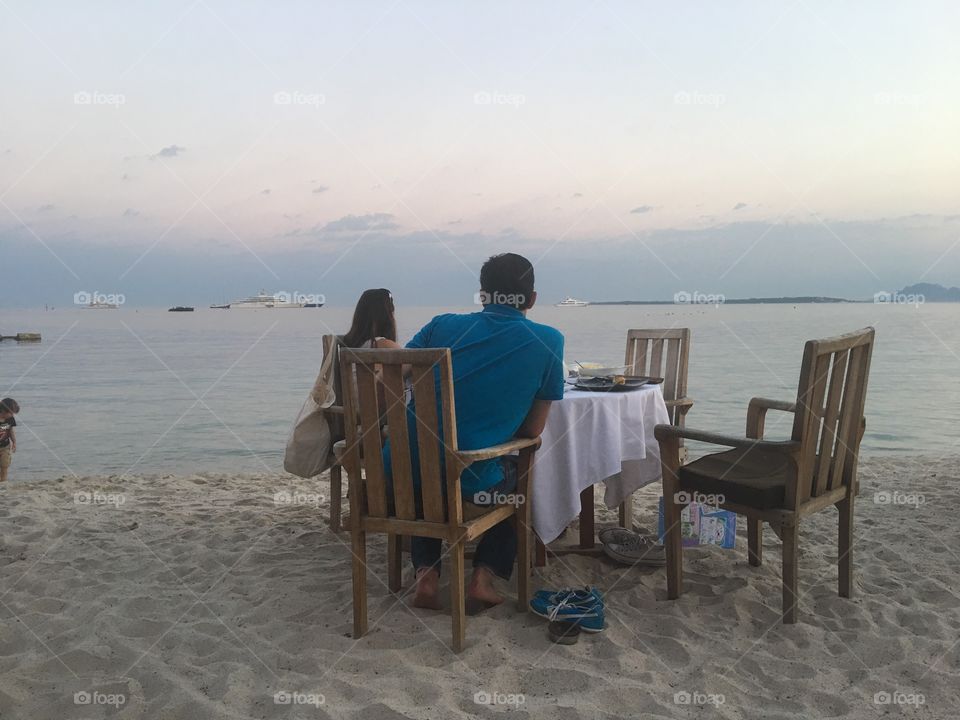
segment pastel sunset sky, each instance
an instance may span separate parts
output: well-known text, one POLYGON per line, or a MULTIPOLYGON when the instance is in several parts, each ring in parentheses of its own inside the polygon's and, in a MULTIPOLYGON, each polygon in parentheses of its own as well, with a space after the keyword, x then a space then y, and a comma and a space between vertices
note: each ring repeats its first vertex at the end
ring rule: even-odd
POLYGON ((474 287, 479 264, 490 253, 512 249, 535 260, 541 290, 553 301, 569 293, 591 299, 665 299, 681 288, 736 296, 814 294, 860 297, 920 280, 960 285, 960 96, 960 5, 954 2, 585 2, 223 2, 203 0, 146 3, 1 1, 0 6, 0 266, 4 267, 4 305, 59 303, 80 288, 124 291, 134 304, 164 304, 188 294, 199 303, 267 288, 325 293, 334 304, 349 304, 361 287, 386 285, 400 290, 411 303, 447 303, 474 287))

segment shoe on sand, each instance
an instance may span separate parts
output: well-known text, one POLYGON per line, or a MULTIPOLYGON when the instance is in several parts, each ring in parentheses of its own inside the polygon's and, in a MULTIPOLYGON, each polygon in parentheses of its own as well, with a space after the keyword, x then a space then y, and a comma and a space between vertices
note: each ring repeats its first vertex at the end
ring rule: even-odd
POLYGON ((559 621, 551 621, 548 626, 548 635, 551 641, 557 644, 572 645, 577 643, 581 632, 580 628, 575 622, 559 621))
POLYGON ((638 535, 653 535, 653 533, 646 528, 641 527, 638 532, 619 527, 613 527, 602 530, 598 533, 598 540, 603 544, 625 544, 631 542, 638 535))
POLYGON ((628 565, 664 566, 666 562, 665 547, 655 542, 654 538, 644 535, 634 535, 628 542, 603 544, 603 550, 606 555, 617 562, 628 565))
POLYGON ((597 604, 603 607, 604 601, 601 592, 595 587, 586 586, 581 588, 566 588, 555 590, 548 589, 536 591, 529 605, 539 614, 544 615, 549 606, 558 604, 564 600, 578 604, 597 604))
POLYGON ((563 591, 550 594, 537 594, 530 602, 530 607, 533 612, 551 621, 559 621, 570 622, 578 626, 581 631, 596 633, 602 631, 605 626, 604 605, 595 588, 563 591))

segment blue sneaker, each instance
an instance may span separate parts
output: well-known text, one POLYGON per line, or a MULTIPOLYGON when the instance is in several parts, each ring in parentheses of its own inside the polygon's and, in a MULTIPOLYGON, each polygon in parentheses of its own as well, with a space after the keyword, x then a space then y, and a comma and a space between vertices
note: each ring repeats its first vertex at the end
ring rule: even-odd
POLYGON ((536 591, 531 602, 531 608, 535 601, 541 609, 547 606, 559 603, 566 598, 578 603, 598 603, 604 607, 604 601, 602 595, 596 587, 583 587, 581 588, 566 588, 558 590, 552 590, 548 589, 536 591))
POLYGON ((557 620, 574 623, 584 632, 601 632, 605 626, 605 621, 603 600, 596 588, 568 589, 557 591, 539 591, 530 602, 532 612, 551 621, 557 620))

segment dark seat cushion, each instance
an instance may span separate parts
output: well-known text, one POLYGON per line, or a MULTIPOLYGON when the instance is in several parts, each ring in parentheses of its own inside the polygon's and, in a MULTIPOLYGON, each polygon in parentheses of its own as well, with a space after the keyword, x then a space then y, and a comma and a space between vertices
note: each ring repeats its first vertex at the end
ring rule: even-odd
POLYGON ((748 448, 710 454, 681 467, 678 474, 680 488, 685 491, 724 496, 724 501, 761 509, 784 507, 786 487, 795 467, 784 454, 748 448))

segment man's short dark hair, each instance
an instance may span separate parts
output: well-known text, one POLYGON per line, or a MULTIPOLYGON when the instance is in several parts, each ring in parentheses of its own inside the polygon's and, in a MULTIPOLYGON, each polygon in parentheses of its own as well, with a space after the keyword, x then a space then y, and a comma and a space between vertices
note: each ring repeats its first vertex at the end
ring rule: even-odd
POLYGON ((480 275, 482 305, 506 305, 521 309, 529 307, 533 297, 534 287, 534 270, 532 264, 523 256, 511 252, 491 256, 482 267, 480 275))
POLYGON ((0 412, 9 412, 13 414, 17 414, 20 410, 20 406, 14 399, 10 398, 5 398, 2 400, 0 400, 0 412))

